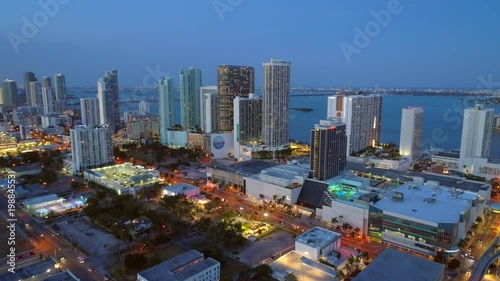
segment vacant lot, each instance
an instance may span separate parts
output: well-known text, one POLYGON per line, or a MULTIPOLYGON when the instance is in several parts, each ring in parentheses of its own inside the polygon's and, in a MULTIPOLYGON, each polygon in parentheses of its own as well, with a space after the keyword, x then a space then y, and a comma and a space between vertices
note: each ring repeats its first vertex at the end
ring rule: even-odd
POLYGON ((67 221, 59 223, 58 224, 61 229, 61 233, 65 234, 70 237, 71 242, 75 243, 88 255, 92 256, 101 254, 111 249, 115 249, 124 242, 117 239, 111 234, 102 229, 96 225, 85 220, 73 219, 68 219, 67 221))
MULTIPOLYGON (((6 227, 7 227, 7 220, 2 217, 0 217, 0 229, 3 231, 0 231, 0 258, 3 258, 7 256, 9 249, 11 246, 7 244, 8 238, 10 233, 6 227)), ((15 242, 16 252, 18 254, 24 251, 28 250, 32 248, 29 242, 19 231, 16 231, 16 238, 15 242)), ((19 228, 21 227, 18 223, 17 226, 19 228)))

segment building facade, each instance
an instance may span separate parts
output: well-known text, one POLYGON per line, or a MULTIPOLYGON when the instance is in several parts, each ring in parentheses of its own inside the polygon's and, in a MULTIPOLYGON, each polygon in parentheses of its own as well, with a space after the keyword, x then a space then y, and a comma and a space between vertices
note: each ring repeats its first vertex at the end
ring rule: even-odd
POLYGON ((242 160, 240 157, 240 146, 254 146, 261 145, 262 141, 262 99, 258 97, 254 97, 251 93, 248 98, 235 97, 234 101, 233 110, 234 118, 233 116, 234 128, 234 155, 235 159, 242 160))
POLYGON ((468 108, 464 110, 464 116, 463 120, 459 167, 461 172, 474 174, 474 158, 482 158, 487 159, 489 156, 493 129, 494 113, 494 109, 484 109, 481 105, 477 105, 473 108, 468 108))
POLYGON ((18 98, 17 99, 18 94, 17 89, 17 83, 13 80, 11 80, 7 79, 3 81, 2 86, 2 91, 3 105, 4 109, 7 108, 12 108, 16 106, 17 106, 18 98))
POLYGON ((95 98, 81 98, 80 100, 81 114, 81 119, 82 125, 89 126, 95 126, 100 125, 99 113, 98 100, 95 98))
POLYGON ((167 130, 174 126, 174 86, 172 77, 163 77, 159 80, 158 91, 159 96, 158 101, 159 110, 160 126, 160 139, 162 144, 167 145, 169 144, 167 130))
POLYGON ((217 70, 217 82, 219 98, 219 104, 218 111, 220 115, 218 127, 219 131, 233 131, 233 101, 235 97, 240 97, 247 98, 250 93, 254 93, 254 68, 249 66, 224 65, 220 65, 217 70))
POLYGON ((37 78, 36 78, 34 73, 32 72, 25 72, 24 75, 24 88, 26 95, 27 101, 27 105, 30 106, 35 106, 37 105, 36 101, 36 97, 35 99, 32 98, 31 91, 31 82, 37 82, 37 78))
POLYGON ((100 124, 107 124, 113 133, 117 132, 121 125, 119 111, 119 98, 118 77, 117 70, 113 70, 105 73, 105 74, 97 83, 98 92, 97 97, 99 101, 100 124))
POLYGON ((66 100, 67 91, 66 86, 66 82, 64 74, 60 73, 56 73, 54 79, 55 100, 54 104, 55 108, 55 110, 59 112, 63 112, 66 108, 67 105, 66 100))
POLYGON ((27 99, 31 102, 30 106, 38 106, 42 105, 41 89, 41 85, 40 83, 36 81, 31 81, 30 84, 29 93, 26 94, 30 97, 27 97, 27 99))
POLYGON ((289 144, 289 114, 290 92, 290 83, 291 63, 279 60, 271 59, 271 61, 263 64, 263 94, 262 98, 263 108, 263 127, 262 131, 263 137, 263 142, 265 146, 273 148, 288 148, 289 144))
POLYGON ((379 95, 359 95, 351 96, 337 95, 328 97, 327 118, 342 118, 342 123, 346 123, 346 129, 348 141, 347 154, 349 156, 356 152, 360 151, 369 146, 377 146, 380 142, 380 137, 382 110, 382 97, 379 95))
POLYGON ((155 281, 159 280, 186 281, 216 281, 220 280, 220 263, 212 258, 204 258, 203 254, 195 250, 191 250, 181 254, 137 274, 137 281, 155 281))
POLYGON ((148 102, 144 100, 143 100, 139 102, 139 104, 138 108, 139 114, 146 114, 151 112, 151 104, 148 102))
POLYGON ((217 113, 218 103, 217 104, 218 98, 218 90, 217 86, 206 86, 204 87, 200 87, 200 110, 201 126, 202 132, 206 133, 210 133, 216 130, 214 129, 218 127, 213 123, 219 122, 216 113, 217 113))
POLYGON ((340 175, 346 168, 346 151, 347 143, 346 128, 345 124, 340 123, 340 119, 332 119, 328 120, 321 120, 311 131, 311 141, 310 164, 309 177, 318 180, 326 180, 340 175))
POLYGON ((419 158, 422 141, 423 133, 423 116, 424 112, 423 108, 407 107, 402 110, 401 128, 400 135, 400 144, 399 148, 401 156, 405 157, 410 159, 410 162, 415 160, 419 158))
POLYGON ((43 104, 44 114, 49 114, 55 112, 54 107, 54 100, 53 91, 52 87, 47 87, 43 86, 42 89, 42 100, 43 104))
POLYGON ((181 126, 185 129, 196 129, 201 127, 200 106, 201 106, 200 97, 199 93, 202 82, 202 77, 201 70, 193 67, 188 67, 180 70, 180 87, 181 109, 181 126))
POLYGON ((70 130, 71 146, 72 146, 71 151, 73 166, 73 174, 84 170, 109 164, 114 162, 112 141, 111 138, 112 133, 110 128, 106 126, 98 127, 78 126, 70 130))

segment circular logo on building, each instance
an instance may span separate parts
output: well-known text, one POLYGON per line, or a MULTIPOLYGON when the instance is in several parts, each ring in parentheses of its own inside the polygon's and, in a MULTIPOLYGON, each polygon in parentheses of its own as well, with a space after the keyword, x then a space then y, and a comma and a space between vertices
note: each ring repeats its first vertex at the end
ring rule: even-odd
POLYGON ((341 115, 341 112, 337 112, 337 117, 341 117, 342 113, 341 115))
POLYGON ((218 150, 223 148, 225 144, 224 138, 221 136, 216 136, 213 140, 213 147, 218 150))

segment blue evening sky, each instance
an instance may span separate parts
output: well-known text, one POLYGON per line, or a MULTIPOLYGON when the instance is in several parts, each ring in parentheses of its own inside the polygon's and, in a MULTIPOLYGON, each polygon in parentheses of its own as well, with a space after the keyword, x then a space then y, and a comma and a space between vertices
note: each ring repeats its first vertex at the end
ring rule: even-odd
POLYGON ((118 68, 120 86, 152 85, 155 78, 167 74, 174 76, 178 83, 179 68, 193 66, 202 69, 204 86, 216 83, 216 67, 220 64, 240 64, 254 66, 256 70, 256 86, 261 87, 261 63, 276 58, 292 62, 292 86, 342 86, 349 83, 354 87, 472 87, 478 87, 480 76, 500 82, 500 1, 400 0, 389 21, 374 25, 372 11, 387 10, 394 0, 369 1, 355 0, 343 1, 321 0, 309 1, 287 0, 161 0, 142 1, 60 0, 23 1, 11 0, 2 4, 2 23, 0 27, 0 79, 16 79, 21 86, 23 71, 34 71, 38 78, 64 72, 69 86, 95 85, 97 80, 106 71, 118 68), (68 2, 59 6, 59 11, 48 16, 44 24, 42 2, 68 2), (368 26, 372 28, 368 42, 355 42, 356 26, 363 30, 368 26), (35 16, 37 32, 23 34, 24 18, 33 24, 35 16), (353 53, 346 58, 340 47, 343 42, 353 53), (17 52, 10 41, 15 37, 18 41, 17 52), (221 11, 217 12, 214 5, 219 5, 221 11))

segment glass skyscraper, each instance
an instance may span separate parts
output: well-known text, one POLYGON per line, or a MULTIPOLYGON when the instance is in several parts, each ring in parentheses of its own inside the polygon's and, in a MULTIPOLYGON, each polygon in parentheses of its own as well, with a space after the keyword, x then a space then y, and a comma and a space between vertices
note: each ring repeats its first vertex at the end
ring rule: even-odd
POLYGON ((120 128, 119 101, 119 94, 118 81, 117 70, 112 71, 104 73, 106 74, 97 83, 98 87, 99 111, 100 117, 100 121, 101 125, 108 124, 113 134, 120 128))
POLYGON ((25 72, 24 75, 24 81, 26 97, 28 106, 37 106, 36 97, 33 99, 31 88, 31 82, 37 82, 37 78, 36 78, 34 73, 32 72, 25 72))
POLYGON ((180 87, 181 109, 181 126, 185 129, 196 129, 201 128, 201 124, 200 107, 201 109, 200 95, 199 93, 202 81, 201 70, 193 67, 189 67, 180 70, 180 87))
POLYGON ((7 79, 3 81, 2 87, 3 101, 3 107, 6 108, 12 108, 16 106, 17 104, 18 97, 17 96, 17 86, 16 81, 7 79))
POLYGON ((254 93, 254 68, 248 66, 220 65, 218 68, 217 73, 219 101, 219 109, 218 130, 223 131, 233 131, 233 101, 235 97, 239 97, 248 98, 250 93, 254 93))
POLYGON ((158 104, 159 108, 160 128, 160 139, 162 144, 167 145, 168 143, 168 139, 167 130, 174 126, 174 85, 172 77, 163 77, 159 80, 158 91, 158 104))

